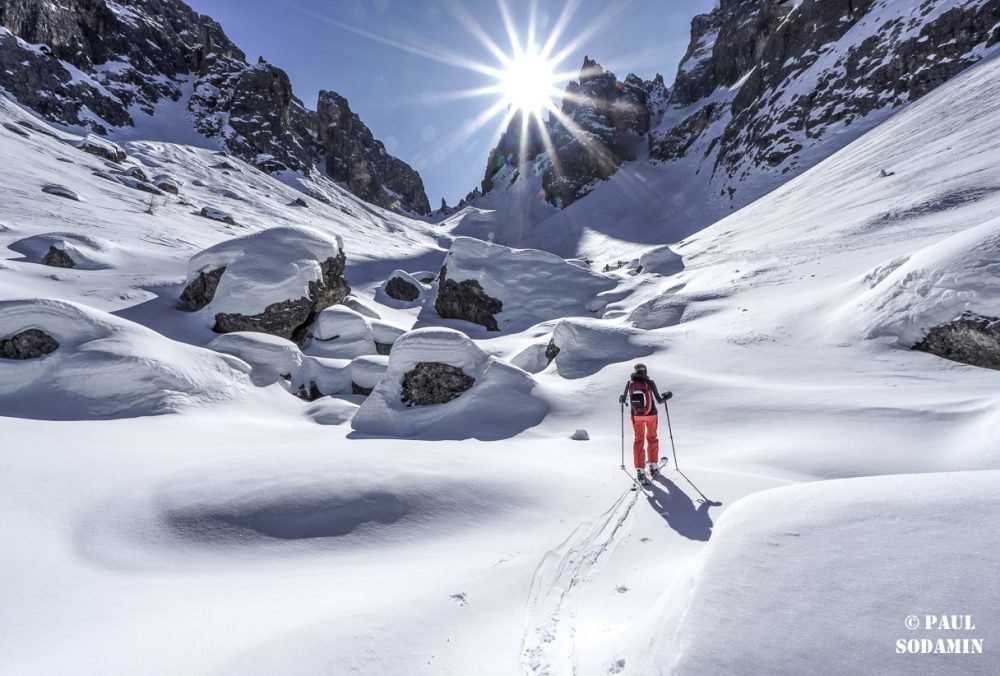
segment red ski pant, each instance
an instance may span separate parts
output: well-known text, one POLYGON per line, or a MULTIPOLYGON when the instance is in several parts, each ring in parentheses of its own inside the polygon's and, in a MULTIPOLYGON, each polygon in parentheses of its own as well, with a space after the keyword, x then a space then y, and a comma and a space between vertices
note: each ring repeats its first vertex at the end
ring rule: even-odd
POLYGON ((659 445, 657 433, 658 421, 659 416, 655 415, 633 416, 632 421, 634 432, 633 454, 635 467, 640 468, 645 465, 648 457, 648 462, 655 463, 659 462, 659 445), (644 438, 646 443, 645 453, 643 446, 644 438))

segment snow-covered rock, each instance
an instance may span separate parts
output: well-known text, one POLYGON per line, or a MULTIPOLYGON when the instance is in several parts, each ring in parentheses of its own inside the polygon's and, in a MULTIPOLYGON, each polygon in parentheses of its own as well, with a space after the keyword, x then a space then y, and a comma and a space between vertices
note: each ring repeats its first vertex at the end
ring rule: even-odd
POLYGON ((483 325, 489 330, 519 330, 542 321, 559 317, 592 314, 586 307, 597 295, 614 287, 614 279, 581 268, 553 254, 529 249, 514 249, 465 237, 454 239, 444 263, 433 304, 440 317, 468 320, 483 325))
POLYGON ((233 400, 250 384, 247 366, 239 360, 204 349, 174 342, 149 329, 103 312, 70 302, 55 300, 25 300, 21 301, 0 301, 0 340, 34 329, 45 333, 59 345, 41 358, 17 360, 0 359, 0 407, 6 414, 45 419, 80 419, 150 415, 174 412, 189 407, 233 400))
POLYGON ((310 345, 310 350, 328 357, 349 358, 376 353, 374 331, 371 321, 360 313, 344 305, 335 305, 325 309, 319 313, 311 331, 314 339, 310 345))
POLYGON ((368 355, 355 358, 350 363, 349 370, 353 393, 366 395, 372 392, 386 376, 388 369, 389 357, 381 355, 368 355))
POLYGON ((95 270, 114 267, 119 259, 120 253, 117 246, 111 242, 97 237, 65 232, 58 232, 38 235, 20 240, 9 245, 10 249, 22 254, 29 261, 52 266, 88 270, 95 270))
POLYGON ((343 276, 345 259, 341 241, 307 228, 286 226, 269 229, 220 243, 194 256, 188 266, 187 285, 180 298, 188 308, 201 313, 215 332, 258 331, 297 340, 318 312, 342 300, 350 289, 343 276))
POLYGON ((444 439, 495 439, 506 438, 539 423, 547 413, 547 406, 533 395, 534 381, 527 373, 486 353, 462 333, 450 329, 422 328, 408 333, 397 340, 388 361, 388 371, 351 421, 355 431, 363 435, 444 439), (442 364, 458 369, 474 382, 470 388, 446 403, 431 405, 407 405, 403 398, 404 379, 421 364, 442 364))
POLYGON ((555 325, 546 357, 555 362, 559 374, 566 378, 578 378, 592 375, 608 365, 647 356, 653 353, 659 341, 638 330, 606 321, 580 318, 562 320, 555 325))
POLYGON ((407 332, 403 329, 388 322, 376 319, 371 321, 376 350, 378 354, 386 355, 390 354, 392 346, 399 337, 407 332))
POLYGON ((208 219, 226 223, 230 225, 235 225, 236 223, 234 218, 230 213, 214 207, 205 206, 201 209, 200 214, 203 217, 208 219))
POLYGON ((95 134, 89 134, 77 140, 69 141, 69 143, 78 149, 93 155, 118 163, 124 162, 127 158, 127 155, 123 148, 112 142, 95 134))
POLYGON ((217 337, 208 345, 210 349, 237 357, 253 367, 252 375, 255 385, 264 386, 289 378, 298 372, 304 357, 295 343, 277 336, 256 332, 234 332, 217 337))
POLYGON ((927 336, 913 348, 951 360, 970 365, 1000 370, 1000 318, 984 316, 969 312, 965 312, 959 317, 948 323, 932 328, 927 336))
POLYGON ((304 355, 300 367, 292 374, 291 385, 291 391, 301 397, 310 400, 325 396, 337 394, 352 394, 352 384, 349 360, 318 357, 304 355))
POLYGON ((55 183, 44 184, 41 190, 45 193, 73 200, 74 201, 82 201, 80 195, 72 189, 64 185, 55 183))
POLYGON ((390 276, 383 286, 381 291, 388 297, 402 302, 411 303, 419 301, 423 296, 425 292, 423 284, 407 272, 400 270, 396 270, 390 276))

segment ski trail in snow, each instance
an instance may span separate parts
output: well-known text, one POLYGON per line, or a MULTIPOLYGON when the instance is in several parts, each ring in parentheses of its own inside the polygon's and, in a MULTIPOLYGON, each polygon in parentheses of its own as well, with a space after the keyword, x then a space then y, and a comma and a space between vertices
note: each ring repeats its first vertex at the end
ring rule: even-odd
POLYGON ((640 492, 628 490, 604 513, 594 523, 583 523, 557 548, 546 553, 534 574, 527 605, 525 630, 521 652, 522 673, 528 676, 564 676, 575 672, 574 653, 575 623, 577 608, 575 588, 583 583, 595 569, 600 557, 617 543, 617 536, 629 521, 640 492))

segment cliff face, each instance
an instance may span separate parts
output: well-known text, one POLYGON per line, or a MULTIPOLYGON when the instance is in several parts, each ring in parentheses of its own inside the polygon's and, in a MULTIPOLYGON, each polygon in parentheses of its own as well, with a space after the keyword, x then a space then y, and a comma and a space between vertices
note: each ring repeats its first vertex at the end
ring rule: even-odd
MULTIPOLYGON (((322 146, 320 117, 294 96, 287 73, 262 61, 249 65, 243 52, 228 39, 219 24, 177 0, 62 0, 58 3, 29 0, 0 0, 0 69, 0 84, 19 102, 52 121, 113 135, 115 129, 143 123, 143 116, 156 115, 158 103, 184 100, 194 128, 207 137, 219 137, 228 150, 268 172, 288 169, 310 173, 322 153, 325 165, 331 164, 331 149, 322 146)), ((389 155, 358 120, 356 145, 379 149, 364 153, 372 164, 356 171, 373 173, 379 187, 368 186, 355 194, 378 205, 425 214, 431 211, 418 174, 402 161, 389 155)), ((349 186, 366 184, 351 171, 331 177, 349 186)), ((357 167, 356 158, 343 157, 345 165, 357 167)))
POLYGON ((875 0, 722 0, 718 9, 694 19, 690 47, 681 64, 668 106, 669 124, 652 131, 649 156, 655 161, 674 161, 694 153, 711 162, 713 176, 731 196, 740 191, 740 181, 762 171, 783 173, 802 168, 804 155, 828 145, 834 150, 836 135, 853 124, 878 121, 898 106, 918 99, 980 59, 985 49, 1000 41, 1000 0, 926 0, 922 2, 875 0))

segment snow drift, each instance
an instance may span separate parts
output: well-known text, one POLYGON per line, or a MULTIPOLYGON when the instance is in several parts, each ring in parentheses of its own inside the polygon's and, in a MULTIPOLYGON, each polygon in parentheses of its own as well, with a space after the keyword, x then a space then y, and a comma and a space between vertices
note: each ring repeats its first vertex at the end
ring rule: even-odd
POLYGON ((355 431, 366 436, 414 437, 428 439, 462 439, 473 438, 491 440, 507 438, 537 424, 544 418, 547 408, 543 402, 533 396, 534 380, 525 372, 487 354, 462 333, 451 329, 425 328, 407 333, 396 341, 389 359, 387 373, 358 411, 352 422, 355 431), (403 401, 403 378, 420 363, 439 363, 458 368, 475 381, 472 387, 447 403, 423 406, 407 406, 403 401))
POLYGON ((136 416, 168 413, 192 406, 205 405, 234 399, 249 385, 248 368, 241 361, 204 349, 174 342, 147 328, 78 304, 56 300, 0 301, 0 338, 7 338, 31 329, 39 330, 52 337, 59 345, 52 353, 36 358, 18 360, 0 359, 0 409, 6 415, 54 420, 136 416))

